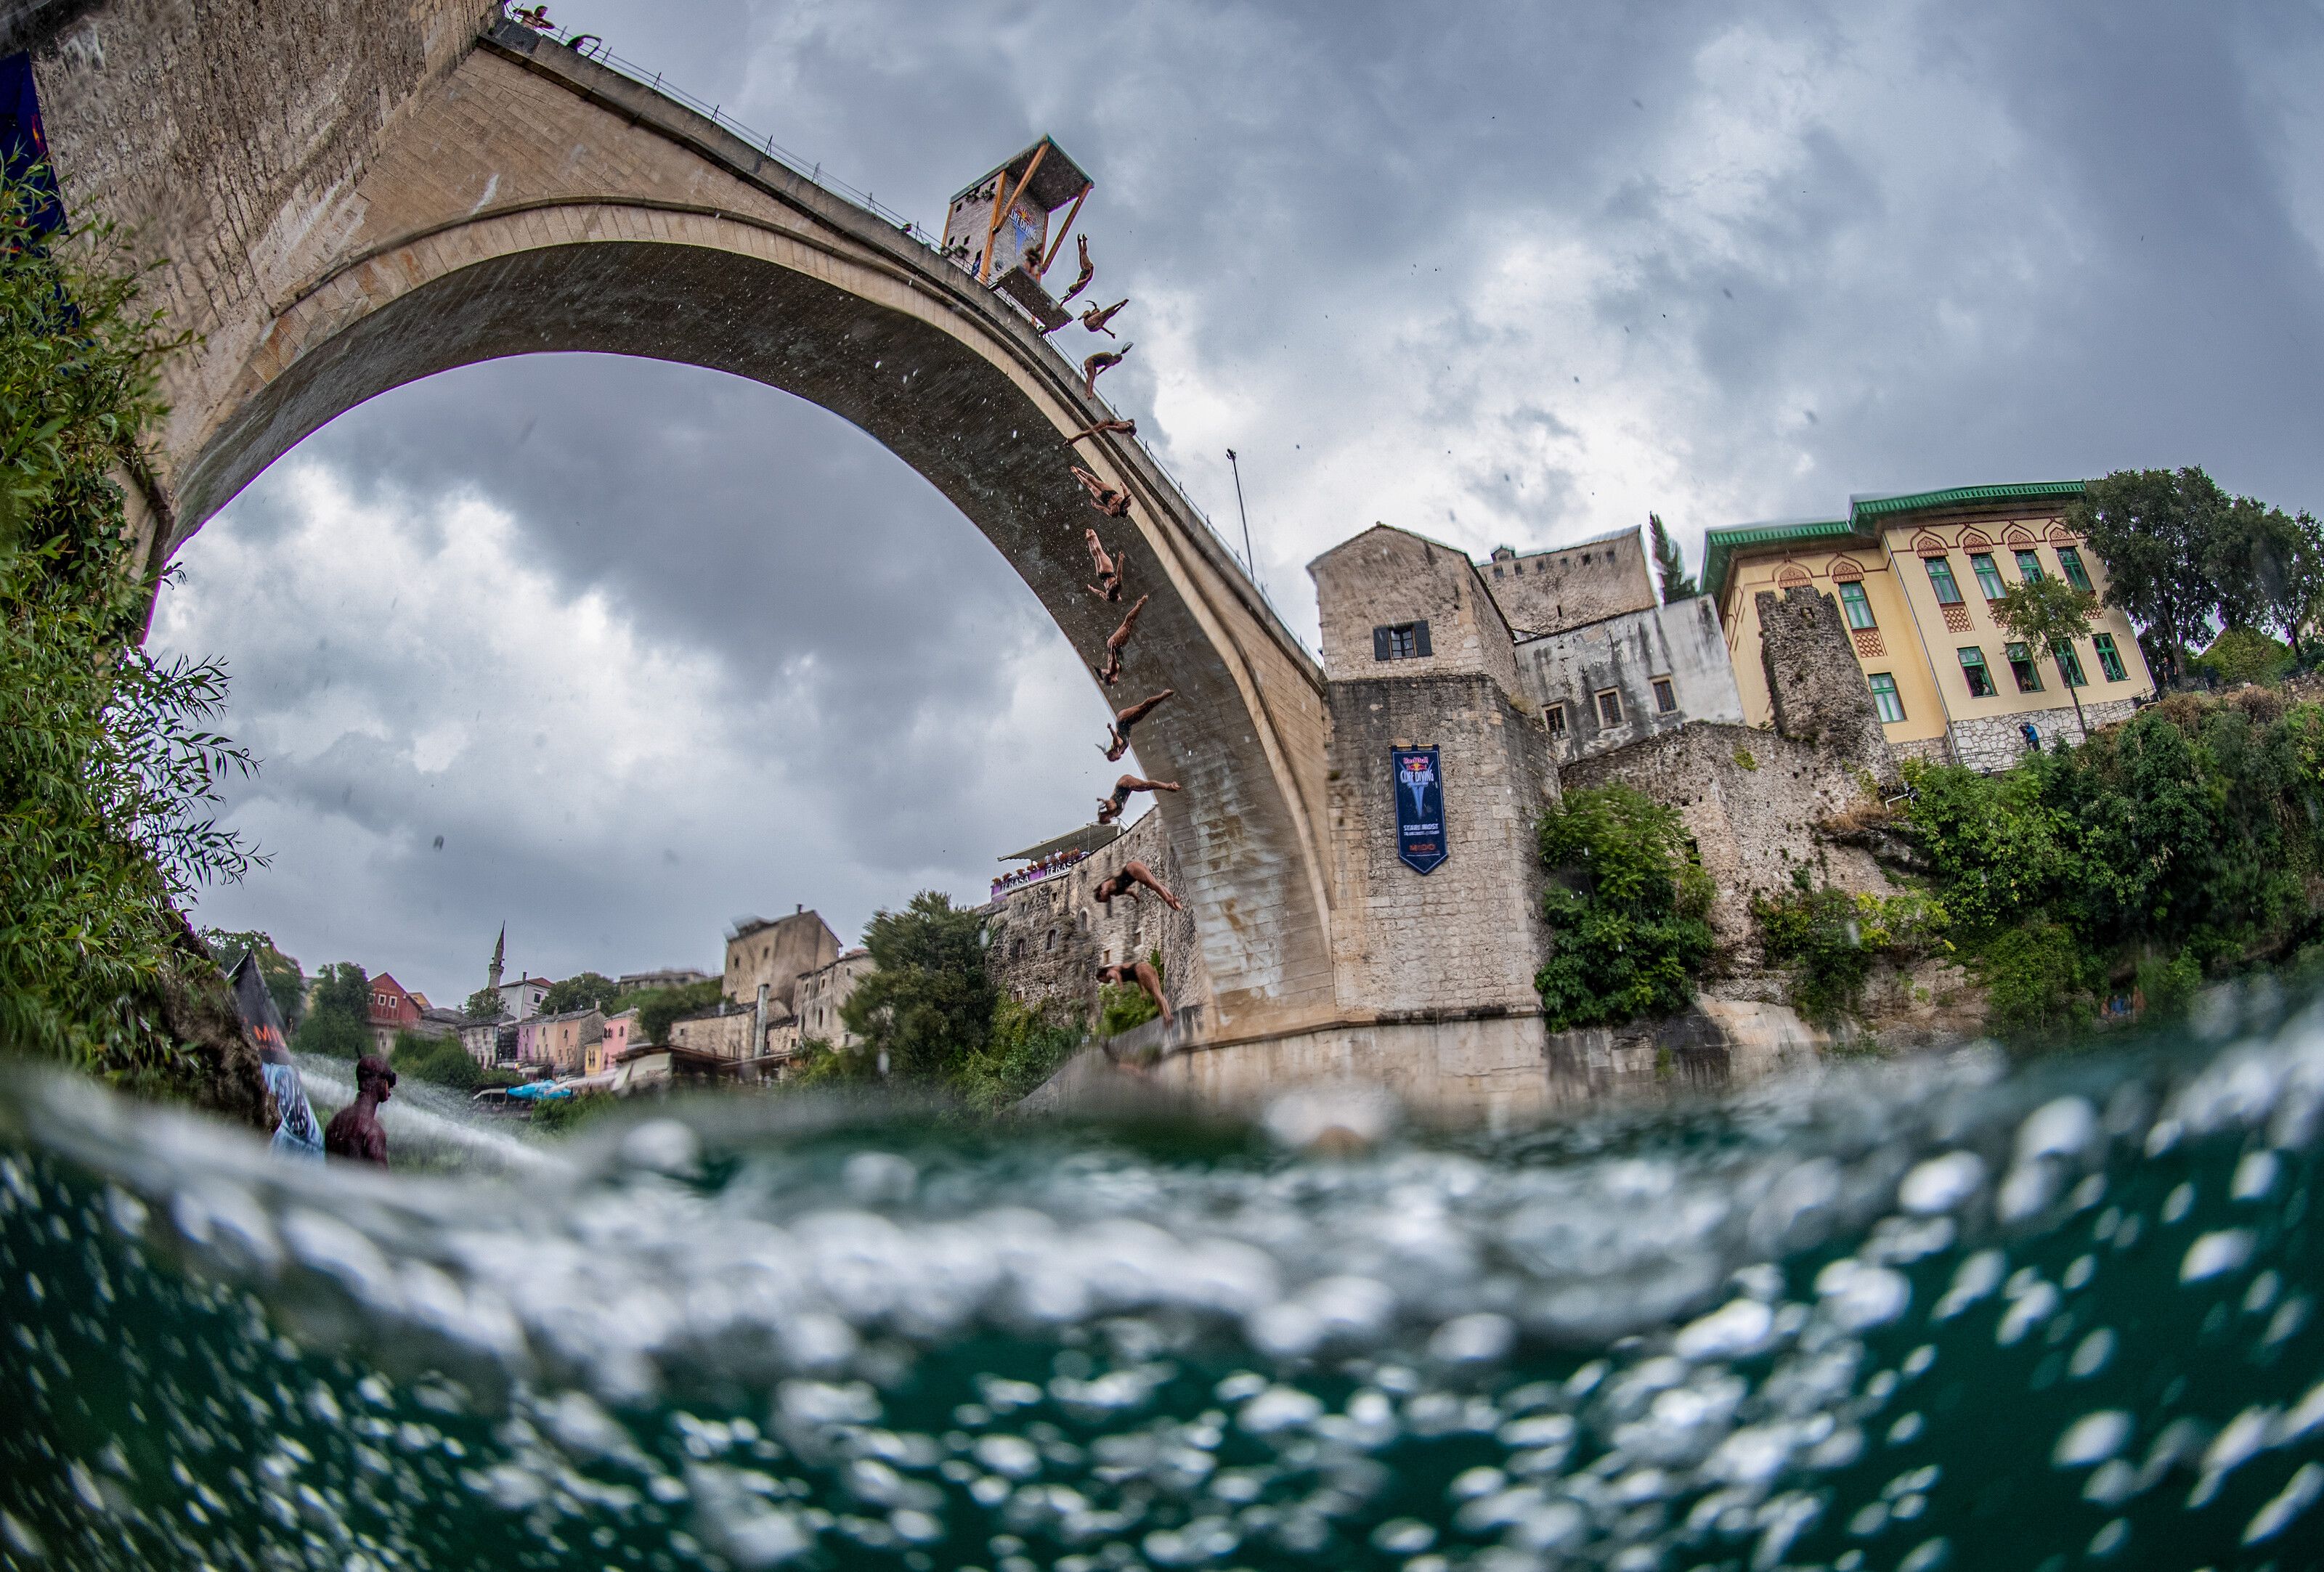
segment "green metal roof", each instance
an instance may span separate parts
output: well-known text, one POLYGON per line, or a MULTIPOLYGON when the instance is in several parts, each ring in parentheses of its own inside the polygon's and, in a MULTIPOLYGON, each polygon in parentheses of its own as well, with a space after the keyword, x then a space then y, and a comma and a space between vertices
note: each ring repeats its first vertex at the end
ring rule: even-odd
POLYGON ((1736 554, 1762 547, 1812 543, 1827 547, 1847 538, 1873 542, 1879 523, 1891 516, 1982 503, 2052 501, 2081 496, 2086 487, 2081 480, 1971 486, 1892 495, 1864 495, 1852 498, 1848 519, 1751 525, 1707 531, 1702 585, 1716 602, 1723 602, 1727 577, 1736 554))
POLYGON ((1849 519, 1839 519, 1758 524, 1712 529, 1706 531, 1706 552, 1702 583, 1704 593, 1711 596, 1716 605, 1723 600, 1726 576, 1735 552, 1765 546, 1786 546, 1796 543, 1829 542, 1858 533, 1849 519))
POLYGON ((1974 486, 1887 496, 1864 496, 1851 499, 1851 519, 1986 502, 2046 500, 2080 496, 2085 489, 2085 482, 2070 481, 1974 486))

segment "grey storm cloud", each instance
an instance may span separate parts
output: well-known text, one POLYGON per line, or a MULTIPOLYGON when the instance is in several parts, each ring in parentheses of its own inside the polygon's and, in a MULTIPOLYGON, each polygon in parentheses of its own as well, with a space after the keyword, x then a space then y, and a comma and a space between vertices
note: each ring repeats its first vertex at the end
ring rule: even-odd
MULTIPOLYGON (((2203 462, 2227 484, 2293 507, 2324 502, 2309 387, 2324 342, 2324 111, 2312 106, 2324 27, 2314 11, 2261 5, 1800 4, 1421 7, 1384 4, 932 5, 878 0, 686 5, 576 0, 553 13, 837 177, 932 225, 951 193, 1046 132, 1099 180, 1082 225, 1136 352, 1104 388, 1239 544, 1224 448, 1241 452, 1261 577, 1292 627, 1314 637, 1306 560, 1378 518, 1471 548, 1571 539, 1663 513, 1695 554, 1706 526, 1840 511, 1849 493, 2203 462)), ((156 639, 234 661, 235 724, 271 761, 233 811, 277 856, 266 873, 204 901, 206 917, 269 926, 309 963, 347 955, 456 997, 503 915, 534 970, 709 961, 726 916, 805 900, 848 935, 924 883, 973 898, 1000 851, 1081 822, 1102 781, 1102 704, 1073 652, 997 554, 922 480, 832 415, 715 372, 604 357, 538 357, 466 369, 386 394, 312 436, 190 544, 156 639)))

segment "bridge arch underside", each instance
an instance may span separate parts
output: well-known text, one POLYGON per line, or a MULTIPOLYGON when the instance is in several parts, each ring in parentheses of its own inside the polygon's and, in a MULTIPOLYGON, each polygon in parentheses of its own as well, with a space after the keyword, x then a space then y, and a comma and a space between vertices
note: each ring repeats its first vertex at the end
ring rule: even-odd
MULTIPOLYGON (((1007 557, 1085 660, 1100 651, 1123 610, 1093 598, 1083 529, 1096 521, 1111 545, 1129 547, 1130 595, 1149 594, 1114 703, 1169 685, 1179 696, 1139 726, 1134 763, 1153 777, 1182 781, 1184 793, 1159 797, 1213 989, 1204 1038, 1237 1038, 1319 1024, 1334 1015, 1324 896, 1310 822, 1258 668, 1225 625, 1236 613, 1204 593, 1207 567, 1151 503, 1107 526, 1088 506, 1067 465, 1091 464, 1145 500, 1139 464, 1067 446, 1059 425, 1075 423, 1078 389, 1045 413, 1036 378, 987 352, 902 286, 904 309, 766 255, 770 238, 722 215, 674 218, 639 207, 577 215, 596 238, 543 245, 537 214, 491 218, 344 268, 280 313, 235 387, 213 402, 207 440, 176 469, 178 518, 172 549, 305 435, 379 392, 463 364, 529 353, 596 352, 679 362, 725 371, 806 398, 860 427, 936 486, 1007 557), (667 238, 686 225, 706 233, 707 244, 667 238), (653 237, 604 238, 626 227, 653 237)), ((809 259, 818 272, 844 272, 831 258, 809 259)))

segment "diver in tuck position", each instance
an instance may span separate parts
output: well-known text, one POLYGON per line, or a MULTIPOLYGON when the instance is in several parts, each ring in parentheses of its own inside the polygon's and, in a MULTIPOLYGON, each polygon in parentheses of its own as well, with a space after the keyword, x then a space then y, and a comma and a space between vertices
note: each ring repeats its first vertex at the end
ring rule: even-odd
POLYGON ((1149 868, 1141 861, 1132 860, 1114 874, 1101 881, 1093 890, 1093 896, 1110 912, 1111 900, 1125 896, 1137 903, 1143 899, 1138 893, 1139 886, 1152 890, 1174 911, 1184 911, 1183 903, 1153 875, 1149 868))
POLYGON ((1164 791, 1176 792, 1181 789, 1179 783, 1167 783, 1145 779, 1124 774, 1119 778, 1111 795, 1099 799, 1098 824, 1111 823, 1122 814, 1131 795, 1139 791, 1156 792, 1164 791))
POLYGON ((1118 761, 1129 749, 1130 731, 1134 724, 1167 700, 1174 696, 1175 690, 1167 689, 1119 711, 1111 725, 1109 744, 1102 750, 1108 761, 1118 761))

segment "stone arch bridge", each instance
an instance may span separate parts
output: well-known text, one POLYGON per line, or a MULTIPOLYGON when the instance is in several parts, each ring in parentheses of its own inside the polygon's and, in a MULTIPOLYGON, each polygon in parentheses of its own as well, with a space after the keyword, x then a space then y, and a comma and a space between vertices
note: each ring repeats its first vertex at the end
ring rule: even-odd
MULTIPOLYGON (((202 336, 171 372, 171 417, 141 520, 156 569, 256 474, 316 427, 382 391, 464 363, 531 352, 597 351, 691 363, 742 375, 816 401, 867 431, 939 488, 1002 551, 1080 652, 1097 651, 1120 613, 1084 593, 1086 508, 1063 437, 1111 413, 1083 392, 1076 371, 1008 306, 930 248, 664 96, 467 0, 238 0, 235 6, 171 0, 32 0, 0 15, 33 54, 51 147, 75 223, 109 217, 167 262, 159 292, 172 322, 202 336)), ((1083 460, 1134 497, 1133 584, 1154 597, 1139 625, 1146 670, 1180 695, 1138 731, 1143 768, 1186 788, 1160 801, 1214 991, 1200 1031, 1213 1044, 1279 1041, 1344 1021, 1333 982, 1323 676, 1167 476, 1136 444, 1109 436, 1082 446, 1083 460)))

